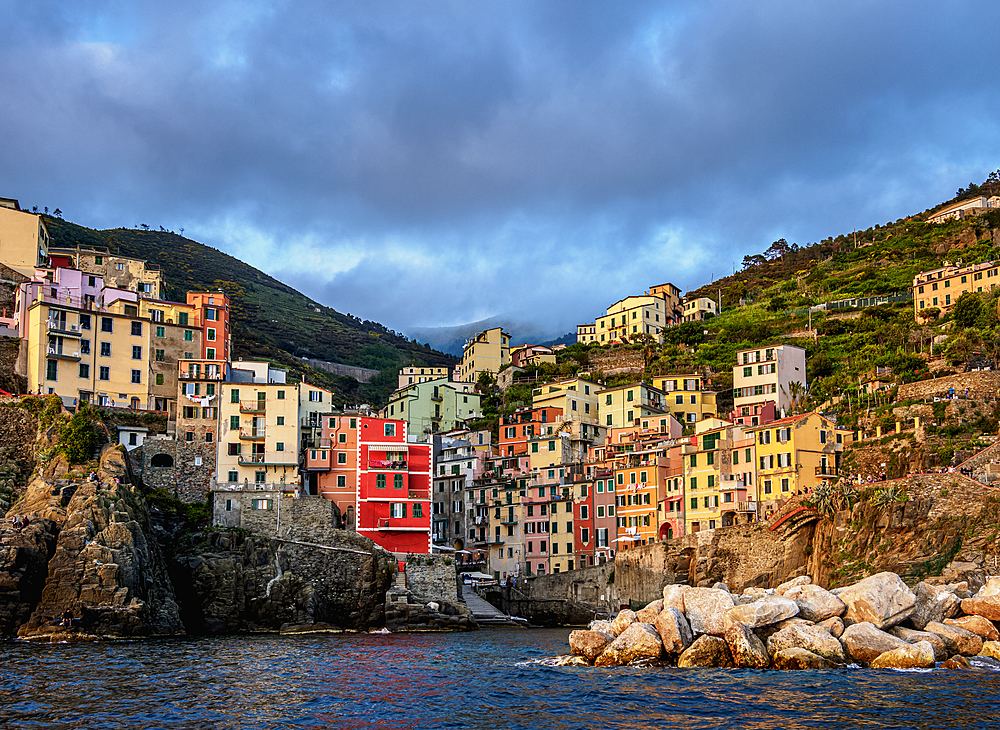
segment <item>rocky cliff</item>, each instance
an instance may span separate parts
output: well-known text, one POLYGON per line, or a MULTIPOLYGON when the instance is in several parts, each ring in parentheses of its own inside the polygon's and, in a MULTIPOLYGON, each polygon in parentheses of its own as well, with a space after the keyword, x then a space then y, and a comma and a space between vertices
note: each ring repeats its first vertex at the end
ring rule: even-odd
POLYGON ((74 468, 58 453, 56 429, 47 430, 36 445, 42 464, 0 526, 0 636, 40 640, 89 640, 189 634, 210 634, 289 630, 361 630, 383 624, 385 595, 396 569, 389 555, 367 539, 341 530, 324 544, 253 537, 239 530, 192 529, 189 511, 172 511, 157 500, 149 501, 143 487, 133 481, 125 455, 118 447, 105 446, 98 461, 74 468), (67 610, 75 617, 70 627, 60 621, 67 610), (26 528, 11 524, 14 517, 29 519, 26 528))

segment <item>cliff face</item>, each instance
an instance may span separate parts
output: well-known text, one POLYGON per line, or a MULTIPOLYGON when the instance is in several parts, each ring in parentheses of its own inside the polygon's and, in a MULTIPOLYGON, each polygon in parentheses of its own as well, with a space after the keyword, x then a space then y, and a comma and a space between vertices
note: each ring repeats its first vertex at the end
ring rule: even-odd
POLYGON ((185 626, 192 634, 211 634, 285 630, 321 624, 335 628, 359 630, 381 625, 386 591, 396 570, 390 557, 365 538, 339 530, 337 545, 324 547, 286 541, 244 537, 239 534, 209 533, 206 542, 177 556, 171 567, 185 626))
MULTIPOLYGON (((182 518, 147 502, 140 486, 133 484, 124 453, 115 448, 104 448, 95 480, 72 470, 62 457, 55 457, 42 468, 0 525, 0 636, 42 640, 89 640, 171 635, 234 633, 316 627, 357 630, 383 624, 385 595, 396 569, 390 556, 365 537, 337 530, 325 547, 303 542, 247 537, 238 532, 186 533, 182 518), (11 525, 13 516, 28 517, 31 524, 20 530, 11 525), (68 609, 75 617, 71 627, 63 627, 60 620, 68 609)), ((53 447, 44 434, 39 446, 44 453, 53 447)))

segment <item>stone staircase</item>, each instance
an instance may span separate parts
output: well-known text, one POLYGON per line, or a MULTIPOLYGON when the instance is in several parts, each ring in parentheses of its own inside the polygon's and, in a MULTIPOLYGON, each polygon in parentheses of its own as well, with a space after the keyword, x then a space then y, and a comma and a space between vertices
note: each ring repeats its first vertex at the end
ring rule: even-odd
POLYGON ((461 597, 472 613, 477 623, 481 626, 520 625, 517 621, 506 615, 482 598, 472 588, 463 585, 461 597))

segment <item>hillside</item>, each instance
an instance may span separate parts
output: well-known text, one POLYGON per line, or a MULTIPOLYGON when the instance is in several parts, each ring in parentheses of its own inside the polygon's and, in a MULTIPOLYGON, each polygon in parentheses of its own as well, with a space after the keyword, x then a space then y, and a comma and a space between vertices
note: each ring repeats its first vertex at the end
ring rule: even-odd
POLYGON ((416 343, 378 323, 360 319, 315 302, 289 286, 223 252, 171 232, 133 229, 94 230, 48 216, 44 217, 55 247, 94 247, 145 260, 159 267, 166 283, 165 298, 184 302, 184 293, 193 290, 224 290, 231 299, 234 357, 266 359, 291 370, 294 375, 333 389, 340 404, 367 402, 380 407, 396 385, 398 368, 404 364, 429 365, 454 365, 455 358, 416 343), (299 359, 305 357, 375 369, 381 373, 369 384, 309 367, 299 359))

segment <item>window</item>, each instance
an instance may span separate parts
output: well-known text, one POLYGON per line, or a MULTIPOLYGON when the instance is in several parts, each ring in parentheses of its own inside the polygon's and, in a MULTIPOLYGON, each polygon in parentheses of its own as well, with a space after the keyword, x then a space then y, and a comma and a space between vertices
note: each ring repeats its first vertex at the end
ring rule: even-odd
POLYGON ((190 431, 188 431, 185 435, 185 441, 188 442, 193 442, 194 440, 194 432, 190 431))
POLYGON ((142 322, 133 321, 131 324, 131 334, 134 336, 142 336, 142 322))
POLYGON ((157 326, 155 329, 155 336, 159 338, 165 337, 165 327, 161 326, 157 326))
POLYGON ((338 452, 337 457, 337 464, 347 464, 347 454, 344 452, 338 452))
POLYGON ((376 477, 376 488, 380 489, 384 489, 386 486, 386 480, 384 474, 378 474, 376 477))
POLYGON ((276 399, 279 400, 284 400, 286 391, 284 390, 277 390, 276 393, 276 399))
POLYGON ((214 348, 207 348, 206 351, 206 359, 210 360, 215 359, 216 355, 216 352, 214 348))
POLYGON ((178 324, 182 326, 188 326, 188 313, 184 312, 180 312, 178 315, 178 324))
POLYGON ((56 360, 47 360, 46 367, 46 379, 53 381, 57 380, 57 364, 58 364, 56 360))
POLYGON ((213 328, 207 328, 207 340, 212 341, 216 341, 216 330, 213 328))
POLYGON ((158 372, 155 376, 155 383, 158 387, 164 385, 164 374, 158 372))
POLYGON ((342 433, 338 434, 338 442, 341 443, 346 443, 347 439, 346 434, 342 433))
POLYGON ((142 360, 142 347, 135 345, 132 348, 132 359, 137 360, 142 360))
POLYGON ((101 317, 101 331, 109 333, 113 332, 113 319, 110 317, 101 317))
POLYGON ((548 442, 548 449, 550 452, 556 450, 556 443, 554 440, 548 442))
POLYGON ((400 474, 394 474, 393 477, 393 489, 399 489, 403 488, 403 476, 400 474))
POLYGON ((228 456, 238 456, 241 452, 241 444, 235 443, 230 443, 227 445, 228 449, 228 456))
POLYGON ((395 424, 391 423, 385 423, 384 426, 384 435, 390 437, 395 436, 395 424))
POLYGON ((283 452, 284 450, 284 443, 282 442, 276 442, 275 447, 277 452, 283 452))
POLYGON ((184 341, 189 341, 187 342, 193 341, 193 331, 191 330, 185 330, 184 333, 184 341))
POLYGON ((239 478, 237 471, 229 471, 228 474, 227 481, 233 483, 238 482, 239 478))
POLYGON ((111 342, 100 342, 100 355, 104 357, 111 357, 111 342))
POLYGON ((580 510, 580 515, 581 519, 589 519, 589 509, 588 505, 581 505, 580 510))
POLYGON ((131 369, 131 383, 136 384, 141 384, 141 370, 137 369, 131 369))
POLYGON ((205 316, 206 320, 213 321, 217 321, 218 319, 217 314, 217 310, 210 308, 205 308, 205 316))
MULTIPOLYGON (((155 361, 161 362, 165 361, 165 351, 162 349, 156 349, 154 352, 154 357, 155 361)), ((140 350, 141 353, 141 347, 140 350)))
POLYGON ((285 417, 283 416, 277 416, 276 419, 276 425, 281 426, 285 425, 285 417))
POLYGON ((337 488, 346 488, 346 475, 337 475, 337 488))
POLYGON ((406 519, 406 503, 391 503, 391 510, 390 517, 398 519, 406 519))
POLYGON ((90 354, 91 350, 90 345, 90 339, 81 339, 80 342, 81 354, 90 354))
POLYGON ((422 503, 415 503, 411 506, 413 507, 412 514, 413 518, 422 518, 423 514, 422 513, 422 503))
POLYGON ((99 371, 99 380, 106 381, 110 380, 110 368, 107 366, 100 366, 99 371))
MULTIPOLYGON (((309 391, 309 402, 322 402, 322 391, 309 391)), ((385 435, 393 435, 388 433, 385 435)))
POLYGON ((90 378, 89 372, 89 368, 90 368, 89 364, 84 363, 80 363, 79 368, 79 378, 90 378))

